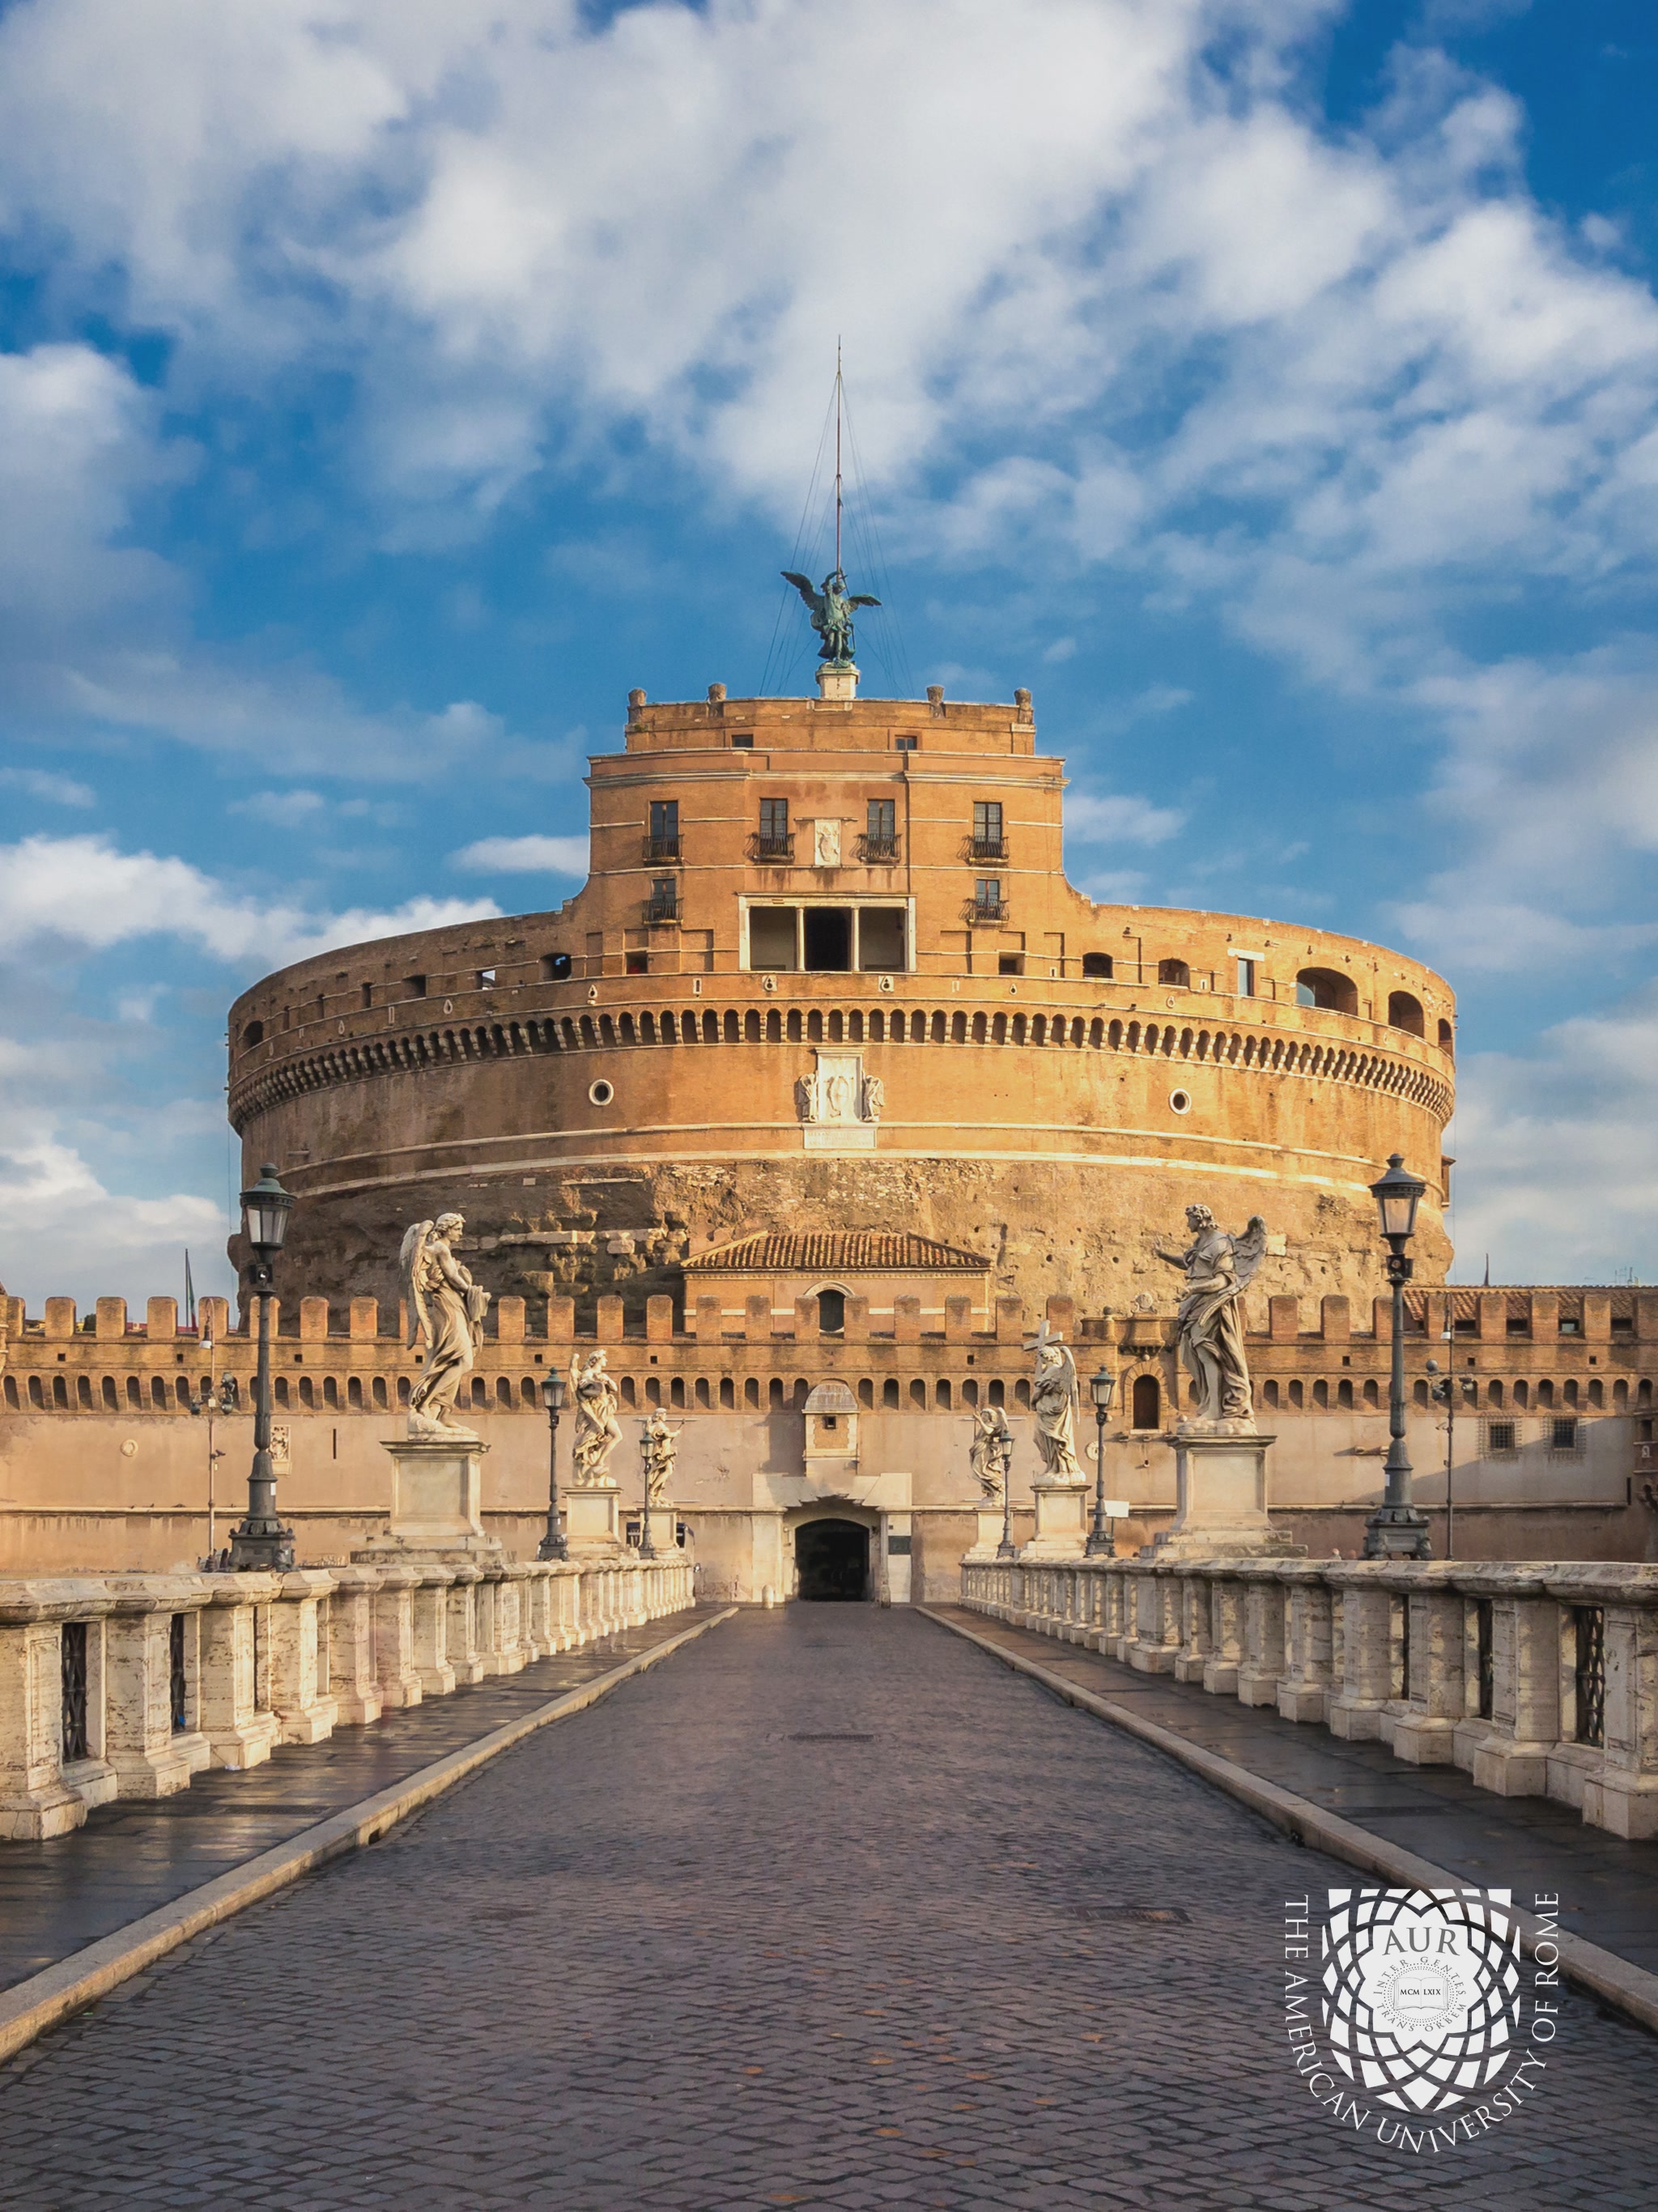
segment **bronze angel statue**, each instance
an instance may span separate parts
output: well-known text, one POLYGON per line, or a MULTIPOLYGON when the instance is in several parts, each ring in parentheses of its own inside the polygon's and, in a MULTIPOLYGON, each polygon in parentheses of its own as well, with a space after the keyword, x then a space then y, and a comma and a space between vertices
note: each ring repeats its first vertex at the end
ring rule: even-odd
POLYGON ((882 605, 878 599, 868 595, 847 593, 845 573, 838 567, 823 579, 821 591, 814 589, 808 577, 795 572, 781 572, 786 580, 795 587, 810 611, 811 626, 823 638, 818 658, 827 663, 850 664, 853 657, 853 610, 882 605))
POLYGON ((452 1247, 465 1226, 462 1216, 452 1211, 409 1227, 400 1249, 400 1270, 410 1347, 423 1329, 428 1346, 422 1376, 410 1396, 408 1426, 410 1437, 477 1440, 475 1433, 453 1419, 455 1396, 463 1377, 475 1364, 475 1333, 480 1328, 490 1298, 454 1255, 452 1247))
POLYGON ((1252 1217, 1241 1237, 1223 1232, 1208 1206, 1196 1203, 1185 1210, 1193 1241, 1183 1252, 1156 1246, 1157 1256, 1183 1271, 1187 1281, 1178 1315, 1180 1359, 1198 1382, 1199 1401, 1194 1418, 1199 1422, 1253 1422, 1251 1389, 1245 1352, 1242 1311, 1242 1297, 1256 1273, 1266 1249, 1266 1225, 1261 1217, 1252 1217))

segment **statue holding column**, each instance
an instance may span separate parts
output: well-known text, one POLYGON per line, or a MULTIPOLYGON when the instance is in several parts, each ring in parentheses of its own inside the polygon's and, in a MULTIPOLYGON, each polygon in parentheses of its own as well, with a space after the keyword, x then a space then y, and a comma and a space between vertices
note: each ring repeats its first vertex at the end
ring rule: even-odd
POLYGON ((573 1358, 569 1372, 569 1400, 574 1413, 575 1429, 573 1439, 571 1482, 576 1488, 590 1488, 610 1482, 607 1463, 623 1436, 617 1415, 620 1399, 618 1384, 608 1371, 606 1353, 599 1347, 583 1359, 579 1351, 573 1358))
POLYGON ((475 1284, 468 1269, 456 1258, 453 1248, 464 1228, 463 1216, 448 1211, 432 1220, 413 1224, 404 1236, 399 1266, 407 1313, 408 1344, 411 1348, 423 1330, 428 1348, 423 1373, 410 1397, 407 1431, 410 1438, 477 1442, 477 1434, 454 1419, 455 1400, 462 1381, 475 1364, 476 1340, 489 1303, 489 1293, 475 1284))
POLYGON ((1178 1313, 1179 1358, 1197 1382, 1199 1395, 1195 1422, 1254 1425, 1251 1387, 1244 1346, 1242 1301, 1260 1266, 1266 1247, 1266 1225, 1261 1217, 1252 1217, 1244 1232, 1236 1237, 1221 1230, 1208 1206, 1194 1203, 1185 1210, 1193 1242, 1182 1251, 1157 1245, 1155 1255, 1183 1272, 1187 1281, 1178 1313))

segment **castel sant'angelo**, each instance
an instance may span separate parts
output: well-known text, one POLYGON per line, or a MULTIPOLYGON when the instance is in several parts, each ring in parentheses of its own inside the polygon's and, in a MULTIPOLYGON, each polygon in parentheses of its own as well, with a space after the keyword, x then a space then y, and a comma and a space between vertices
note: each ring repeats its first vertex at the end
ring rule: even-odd
MULTIPOLYGON (((656 1292, 682 1304, 702 1255, 753 1236, 916 1235, 987 1263, 985 1291, 1121 1310, 1167 1281, 1151 1249, 1198 1194, 1227 1216, 1266 1218, 1277 1291, 1371 1298, 1382 1285, 1370 1182, 1395 1150, 1426 1175, 1418 1277, 1443 1278, 1442 1133, 1453 1103, 1453 998, 1439 976, 1394 952, 1348 937, 1249 916, 1094 903, 1062 872, 1064 760, 1041 746, 1029 693, 1005 704, 857 698, 855 674, 824 670, 820 696, 653 703, 631 692, 621 748, 591 759, 591 879, 561 908, 346 947, 277 971, 240 997, 231 1013, 230 1109, 250 1174, 275 1159, 300 1199, 284 1268, 310 1294, 395 1297, 398 1240, 408 1220, 452 1202, 498 1289, 539 1300, 619 1293, 630 1313, 656 1292)), ((859 1290, 827 1249, 810 1291, 859 1290)))

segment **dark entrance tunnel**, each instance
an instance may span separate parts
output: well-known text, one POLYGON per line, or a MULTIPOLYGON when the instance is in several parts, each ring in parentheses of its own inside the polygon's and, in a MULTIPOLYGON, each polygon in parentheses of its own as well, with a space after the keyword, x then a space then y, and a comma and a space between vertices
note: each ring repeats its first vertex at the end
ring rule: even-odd
POLYGON ((799 1597, 804 1601, 859 1601, 868 1595, 870 1531, 861 1525, 842 1520, 823 1520, 804 1524, 796 1531, 795 1544, 799 1597))

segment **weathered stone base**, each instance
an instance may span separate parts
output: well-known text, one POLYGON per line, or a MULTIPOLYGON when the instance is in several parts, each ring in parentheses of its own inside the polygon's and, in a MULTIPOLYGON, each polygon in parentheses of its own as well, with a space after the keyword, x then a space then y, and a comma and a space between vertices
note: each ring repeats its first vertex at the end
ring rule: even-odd
POLYGON ((1020 1550, 1020 1560, 1035 1563, 1082 1558, 1087 1530, 1086 1501, 1089 1491, 1085 1481, 1051 1482, 1038 1480, 1033 1486, 1035 1528, 1032 1539, 1020 1550))
POLYGON ((1266 1453, 1274 1438, 1270 1435, 1191 1432, 1182 1427, 1175 1435, 1177 1503, 1175 1520, 1139 1556, 1161 1561, 1228 1558, 1287 1558, 1305 1556, 1305 1548, 1280 1534, 1266 1517, 1266 1453))

